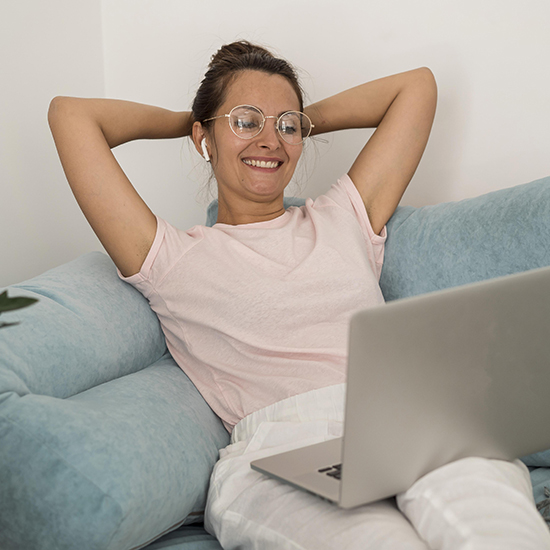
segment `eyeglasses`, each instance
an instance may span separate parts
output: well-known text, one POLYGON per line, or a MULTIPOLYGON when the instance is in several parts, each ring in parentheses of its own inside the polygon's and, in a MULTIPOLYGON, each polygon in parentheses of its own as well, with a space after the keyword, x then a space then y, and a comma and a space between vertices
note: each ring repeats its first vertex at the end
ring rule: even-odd
POLYGON ((265 116, 259 108, 249 105, 240 105, 231 109, 230 113, 209 118, 202 122, 206 122, 220 118, 228 118, 230 127, 234 134, 240 138, 245 139, 251 139, 260 134, 265 124, 266 119, 276 119, 276 127, 281 138, 286 142, 293 145, 301 144, 310 134, 314 126, 309 118, 305 113, 297 111, 288 111, 278 116, 265 116))

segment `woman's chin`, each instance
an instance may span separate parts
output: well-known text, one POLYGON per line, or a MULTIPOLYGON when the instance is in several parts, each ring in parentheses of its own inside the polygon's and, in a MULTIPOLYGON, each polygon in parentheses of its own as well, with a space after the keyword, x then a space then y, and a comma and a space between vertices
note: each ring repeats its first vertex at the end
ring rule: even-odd
POLYGON ((260 179, 256 179, 250 182, 246 186, 247 191, 255 195, 267 198, 271 198, 275 199, 285 192, 284 191, 286 186, 285 182, 271 180, 268 178, 262 178, 260 179))

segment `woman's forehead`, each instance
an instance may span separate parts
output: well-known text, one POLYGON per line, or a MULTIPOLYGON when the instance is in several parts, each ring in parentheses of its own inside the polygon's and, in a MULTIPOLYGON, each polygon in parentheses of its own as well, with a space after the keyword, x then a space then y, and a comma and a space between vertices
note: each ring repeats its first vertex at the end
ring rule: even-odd
POLYGON ((300 110, 300 102, 294 89, 288 80, 283 76, 248 70, 239 74, 234 78, 229 86, 224 102, 219 111, 229 112, 232 107, 245 104, 259 107, 266 116, 290 110, 300 110))

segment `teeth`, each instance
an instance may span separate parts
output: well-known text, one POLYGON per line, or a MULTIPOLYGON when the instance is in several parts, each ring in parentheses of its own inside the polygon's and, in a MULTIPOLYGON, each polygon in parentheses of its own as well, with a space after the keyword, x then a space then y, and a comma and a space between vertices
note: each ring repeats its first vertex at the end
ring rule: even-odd
POLYGON ((243 162, 248 165, 256 167, 265 168, 276 168, 279 164, 279 162, 275 161, 258 161, 251 159, 244 159, 243 162))

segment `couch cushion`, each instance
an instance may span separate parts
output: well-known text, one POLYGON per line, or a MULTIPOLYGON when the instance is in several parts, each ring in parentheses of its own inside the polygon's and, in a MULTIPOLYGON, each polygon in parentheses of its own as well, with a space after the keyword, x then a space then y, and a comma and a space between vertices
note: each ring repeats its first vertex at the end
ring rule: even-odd
POLYGON ((146 550, 222 550, 222 547, 215 537, 207 533, 202 525, 186 525, 173 531, 159 539, 150 545, 146 547, 146 550))
POLYGON ((141 295, 120 280, 110 259, 102 254, 91 254, 26 283, 8 289, 10 296, 21 294, 39 296, 40 303, 5 317, 9 321, 19 320, 22 324, 0 330, 0 546, 3 550, 38 549, 106 549, 142 547, 185 522, 201 519, 210 472, 218 456, 218 449, 228 443, 229 435, 187 377, 166 351, 156 318, 141 295))
POLYGON ((67 397, 126 374, 140 370, 162 357, 167 349, 157 317, 139 292, 118 279, 112 260, 104 254, 95 251, 25 282, 8 287, 8 296, 26 296, 37 298, 39 302, 25 309, 2 314, 2 321, 20 321, 19 325, 0 330, 0 390, 4 392, 11 389, 20 393, 33 393, 57 397, 67 397))
POLYGON ((542 467, 540 468, 530 468, 530 473, 534 498, 538 509, 550 528, 550 472, 549 468, 542 467))
POLYGON ((399 207, 387 225, 388 235, 380 284, 386 300, 397 299, 550 265, 550 176, 530 183, 497 191, 466 200, 416 208, 410 207, 399 207))

